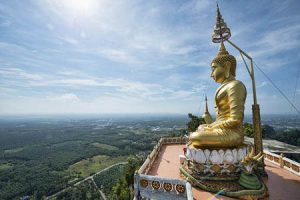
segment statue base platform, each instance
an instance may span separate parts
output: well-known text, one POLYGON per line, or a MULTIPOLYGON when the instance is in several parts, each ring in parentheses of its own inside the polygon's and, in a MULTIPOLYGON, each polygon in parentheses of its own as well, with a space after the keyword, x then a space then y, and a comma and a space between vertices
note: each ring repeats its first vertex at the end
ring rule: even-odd
POLYGON ((252 144, 245 144, 240 147, 228 149, 197 149, 192 146, 187 146, 186 153, 186 159, 179 169, 181 173, 193 186, 203 190, 231 197, 242 199, 267 199, 267 188, 261 179, 255 175, 245 174, 242 170, 241 160, 248 154, 251 148, 252 144))
POLYGON ((186 161, 183 166, 188 173, 197 178, 204 178, 214 180, 233 180, 238 179, 240 174, 241 168, 240 162, 247 154, 251 148, 251 144, 245 144, 240 147, 228 149, 197 149, 192 146, 187 146, 186 154, 186 161))

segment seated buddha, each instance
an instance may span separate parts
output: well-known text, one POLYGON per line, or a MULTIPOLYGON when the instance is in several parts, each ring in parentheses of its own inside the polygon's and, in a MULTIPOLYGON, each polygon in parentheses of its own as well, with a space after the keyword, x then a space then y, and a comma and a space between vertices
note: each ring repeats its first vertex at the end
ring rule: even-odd
POLYGON ((216 82, 221 84, 215 93, 216 121, 200 125, 196 131, 191 133, 189 137, 189 142, 196 148, 232 148, 242 146, 244 139, 243 128, 244 110, 244 106, 247 94, 246 89, 243 83, 235 79, 236 69, 236 61, 235 57, 229 54, 222 41, 218 54, 211 63, 211 76, 216 82))

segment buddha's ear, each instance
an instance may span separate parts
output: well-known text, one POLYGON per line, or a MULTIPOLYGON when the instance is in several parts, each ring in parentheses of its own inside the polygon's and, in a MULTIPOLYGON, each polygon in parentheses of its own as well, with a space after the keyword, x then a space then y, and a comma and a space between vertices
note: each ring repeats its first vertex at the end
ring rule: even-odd
POLYGON ((225 72, 225 78, 229 78, 230 74, 231 63, 228 61, 227 60, 224 64, 225 72))

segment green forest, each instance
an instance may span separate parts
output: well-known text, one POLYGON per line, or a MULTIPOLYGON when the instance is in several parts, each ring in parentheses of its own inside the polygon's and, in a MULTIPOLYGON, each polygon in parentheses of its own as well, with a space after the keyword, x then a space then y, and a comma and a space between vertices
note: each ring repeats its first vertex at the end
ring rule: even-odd
MULTIPOLYGON (((101 199, 99 189, 104 193, 108 199, 133 199, 133 175, 161 137, 172 136, 181 136, 193 131, 204 122, 202 118, 190 114, 184 117, 136 118, 131 119, 123 118, 114 120, 93 118, 89 119, 37 120, 33 121, 28 120, 14 121, 4 120, 0 121, 0 199, 7 200, 22 199, 43 199, 59 192, 53 199, 101 199), (102 173, 96 174, 93 178, 76 185, 80 181, 112 165, 121 162, 127 162, 127 164, 117 165, 102 173)), ((300 147, 300 131, 296 129, 279 131, 268 125, 262 125, 263 139, 274 139, 300 147)), ((244 123, 245 135, 253 138, 253 128, 251 123, 244 123)))
POLYGON ((75 120, 64 120, 8 121, 0 121, 0 200, 25 199, 41 199, 54 194, 83 179, 85 176, 90 175, 112 164, 127 160, 130 155, 144 157, 151 151, 153 147, 162 136, 166 136, 172 133, 181 133, 181 128, 187 123, 181 118, 172 118, 146 119, 142 119, 136 118, 128 120, 127 118, 116 119, 112 124, 106 123, 111 119, 101 120, 97 119, 75 120), (158 130, 157 127, 163 127, 158 130))

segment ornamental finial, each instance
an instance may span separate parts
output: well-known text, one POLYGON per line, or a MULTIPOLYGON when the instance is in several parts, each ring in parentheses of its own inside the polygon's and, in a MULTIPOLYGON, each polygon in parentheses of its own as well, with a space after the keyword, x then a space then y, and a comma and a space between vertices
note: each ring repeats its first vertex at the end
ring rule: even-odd
POLYGON ((224 41, 230 38, 231 37, 231 33, 229 28, 228 28, 226 23, 225 23, 223 19, 219 8, 218 3, 217 4, 217 9, 216 24, 215 24, 212 36, 212 41, 215 43, 219 43, 224 41))

